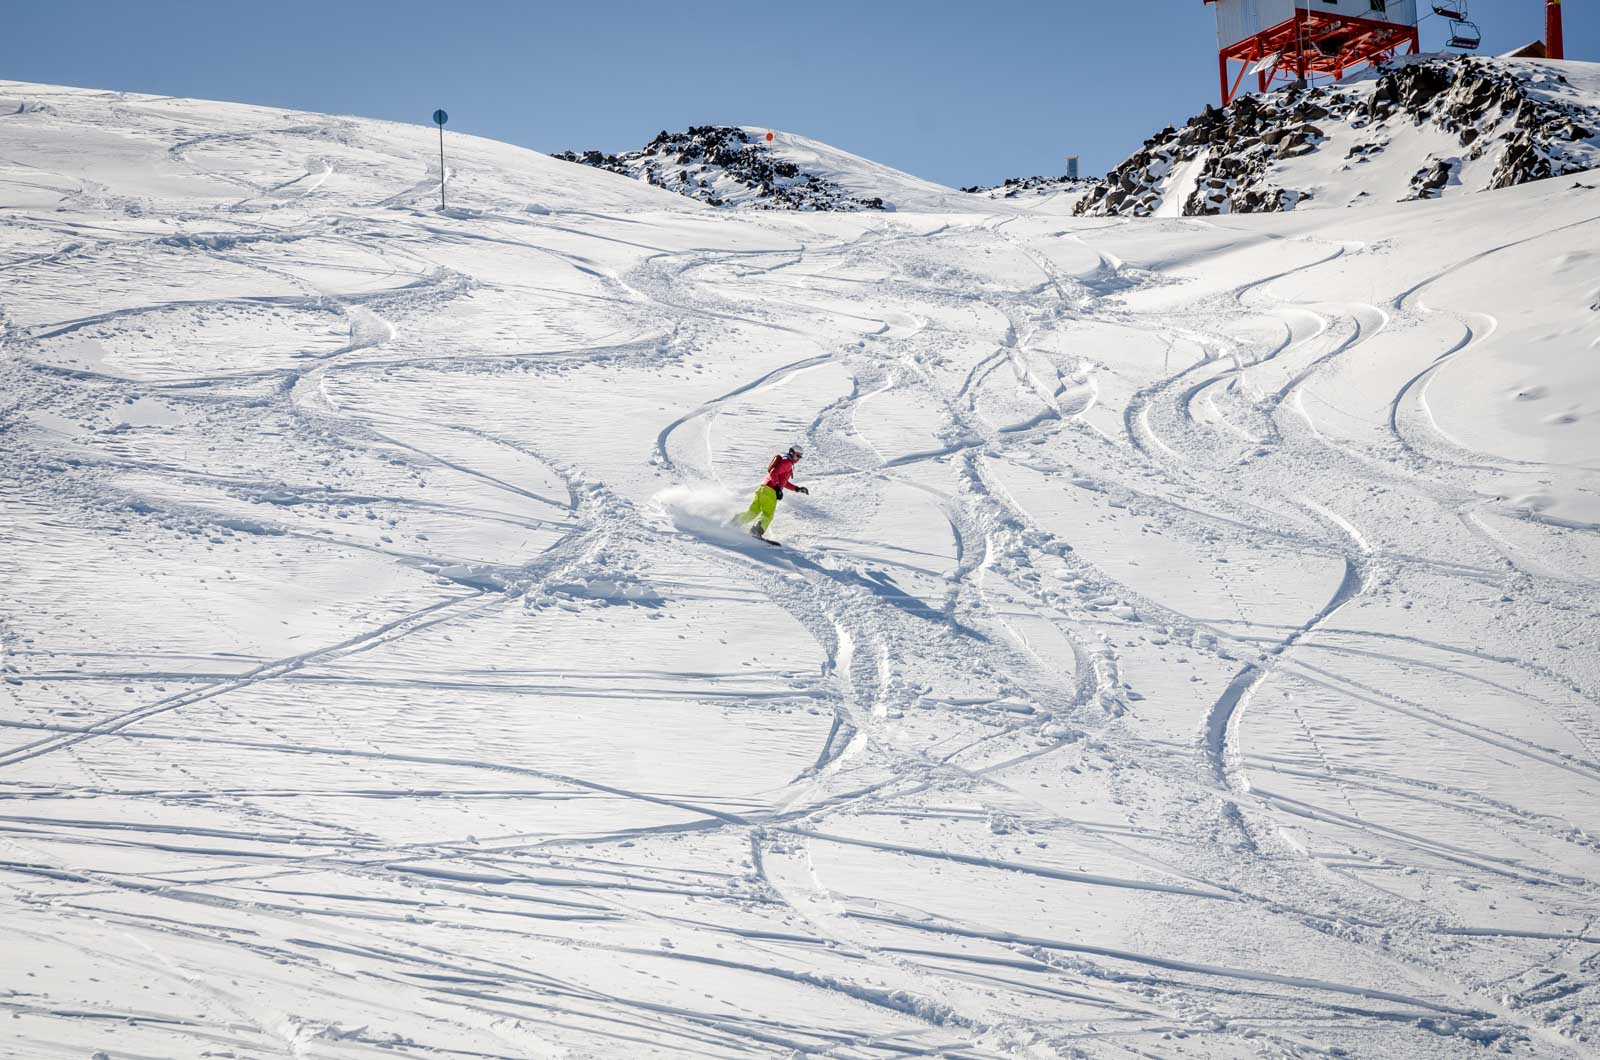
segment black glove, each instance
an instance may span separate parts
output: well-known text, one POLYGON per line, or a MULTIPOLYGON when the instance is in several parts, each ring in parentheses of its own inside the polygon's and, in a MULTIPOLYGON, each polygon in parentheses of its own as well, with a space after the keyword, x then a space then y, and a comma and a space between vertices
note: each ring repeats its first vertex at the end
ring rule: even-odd
POLYGON ((791 488, 796 492, 803 494, 809 495, 809 488, 802 486, 792 486, 791 488))

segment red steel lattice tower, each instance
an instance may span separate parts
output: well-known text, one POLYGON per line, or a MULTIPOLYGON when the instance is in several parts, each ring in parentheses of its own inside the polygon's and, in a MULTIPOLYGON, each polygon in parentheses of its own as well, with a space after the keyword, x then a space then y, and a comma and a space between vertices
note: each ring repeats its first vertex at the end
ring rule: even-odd
POLYGON ((1276 77, 1304 81, 1314 76, 1340 77, 1359 66, 1388 58, 1403 50, 1414 55, 1420 47, 1415 0, 1203 0, 1216 8, 1219 44, 1219 72, 1224 106, 1236 97, 1247 73, 1255 72, 1259 91, 1265 91, 1276 77), (1232 64, 1240 64, 1236 76, 1231 69, 1232 64))

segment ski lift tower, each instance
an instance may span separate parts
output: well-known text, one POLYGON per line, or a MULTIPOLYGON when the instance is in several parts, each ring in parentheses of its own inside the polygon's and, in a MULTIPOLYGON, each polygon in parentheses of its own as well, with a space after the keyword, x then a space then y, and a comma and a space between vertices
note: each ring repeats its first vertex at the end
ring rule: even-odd
POLYGON ((1339 78, 1356 67, 1389 58, 1404 48, 1412 55, 1420 49, 1416 0, 1203 0, 1216 7, 1219 47, 1219 69, 1224 106, 1237 96, 1247 73, 1255 73, 1259 90, 1264 92, 1276 77, 1304 82, 1317 75, 1339 78), (1234 77, 1231 64, 1242 64, 1234 77))

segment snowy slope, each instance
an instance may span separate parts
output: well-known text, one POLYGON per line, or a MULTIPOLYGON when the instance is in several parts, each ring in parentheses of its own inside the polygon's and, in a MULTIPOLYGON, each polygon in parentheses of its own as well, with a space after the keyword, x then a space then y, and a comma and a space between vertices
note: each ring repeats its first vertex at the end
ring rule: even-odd
POLYGON ((452 134, 446 212, 436 208, 433 129, 137 95, 0 83, 0 954, 0 1055, 11 1057, 886 1057, 1595 1056, 1600 1007, 1600 368, 1600 191, 1568 180, 1365 209, 1215 218, 1075 218, 1059 199, 958 199, 889 214, 715 210, 631 179, 452 134), (721 533, 775 451, 797 440, 808 452, 774 529, 783 551, 721 533))
POLYGON ((613 156, 594 150, 564 153, 556 157, 622 174, 712 205, 774 210, 835 211, 961 208, 957 192, 802 136, 747 126, 698 126, 677 134, 664 131, 642 149, 613 156))
POLYGON ((1600 167, 1600 76, 1589 63, 1419 55, 1343 83, 1244 96, 1222 110, 1209 107, 1180 129, 1164 129, 1109 174, 1104 185, 1083 199, 1078 212, 1093 216, 1172 216, 1281 211, 1441 197, 1505 187, 1600 167))

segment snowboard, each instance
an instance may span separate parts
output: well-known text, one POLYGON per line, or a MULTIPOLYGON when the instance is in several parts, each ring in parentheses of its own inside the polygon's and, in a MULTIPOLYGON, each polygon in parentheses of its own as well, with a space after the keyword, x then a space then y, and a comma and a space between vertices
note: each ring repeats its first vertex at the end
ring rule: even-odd
MULTIPOLYGON (((782 542, 744 531, 742 535, 756 541, 778 548, 783 548, 782 542)), ((726 528, 732 530, 737 528, 737 523, 733 520, 729 520, 722 525, 726 528)))

